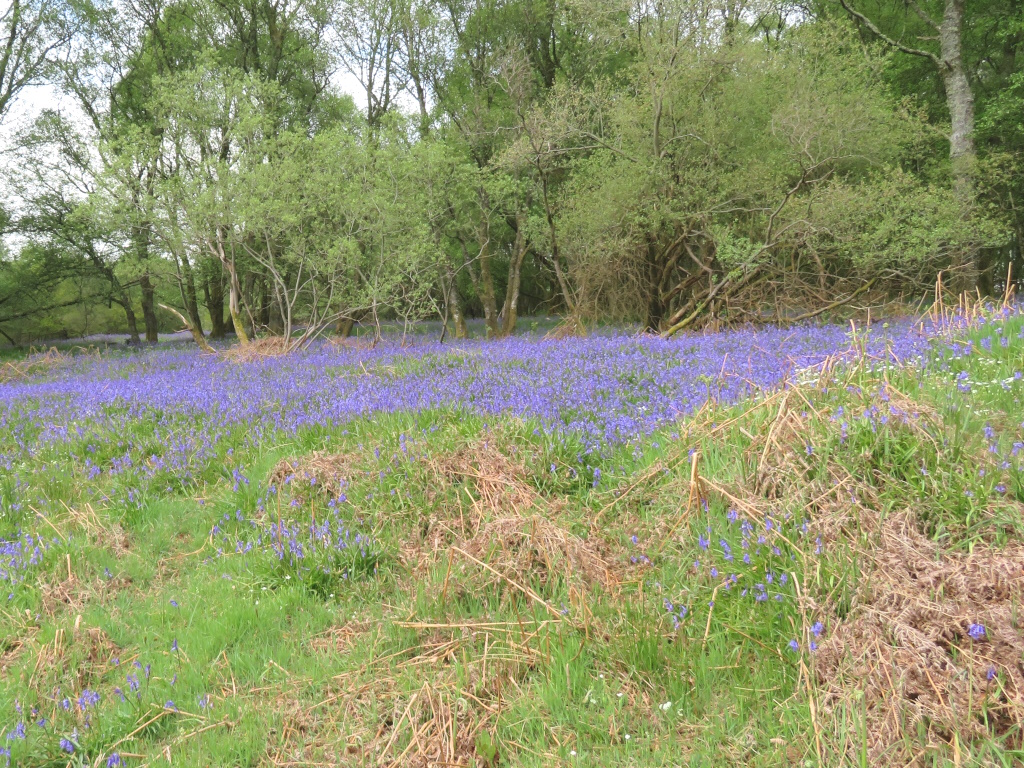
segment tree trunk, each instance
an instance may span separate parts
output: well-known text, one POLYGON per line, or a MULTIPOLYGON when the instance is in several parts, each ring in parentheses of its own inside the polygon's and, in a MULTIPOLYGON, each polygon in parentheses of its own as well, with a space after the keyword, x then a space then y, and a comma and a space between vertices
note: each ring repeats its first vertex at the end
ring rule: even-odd
POLYGON ((146 338, 147 343, 156 343, 158 340, 158 320, 155 311, 155 290, 153 284, 150 279, 149 272, 142 274, 139 281, 142 294, 142 307, 146 338))
POLYGON ((235 267, 232 262, 225 262, 225 266, 228 271, 229 285, 229 312, 234 330, 238 341, 243 345, 248 345, 249 337, 246 331, 241 314, 241 288, 235 267))
POLYGON ((129 291, 123 286, 111 267, 103 262, 95 252, 90 252, 90 259, 100 272, 105 275, 110 283, 112 292, 111 300, 122 306, 125 314, 129 335, 129 343, 134 344, 140 344, 140 339, 137 318, 133 308, 129 291))
POLYGON ((526 222, 524 213, 517 213, 515 220, 515 237, 512 255, 509 262, 508 279, 502 313, 501 336, 511 335, 515 330, 517 322, 517 314, 521 280, 521 271, 527 250, 524 229, 526 222))
POLYGON ((446 259, 445 268, 446 293, 447 291, 446 302, 449 309, 454 326, 454 334, 456 339, 464 339, 468 337, 468 331, 460 297, 458 290, 456 274, 450 263, 446 259))
POLYGON ((211 353, 214 351, 207 342, 200 329, 192 325, 188 319, 175 309, 165 304, 158 305, 177 316, 190 332, 194 340, 202 351, 211 353))
POLYGON ((542 183, 542 195, 546 218, 549 228, 551 260, 558 284, 568 313, 574 316, 578 314, 576 305, 572 295, 566 278, 561 267, 556 225, 549 195, 546 170, 538 162, 536 166, 542 183))
POLYGON ((335 335, 341 338, 347 338, 351 337, 354 327, 355 319, 351 316, 346 316, 338 319, 335 326, 335 335))
POLYGON ((261 312, 261 322, 265 324, 272 335, 284 335, 286 332, 286 318, 282 308, 282 301, 276 301, 272 298, 269 285, 264 285, 263 299, 264 303, 263 310, 267 319, 263 320, 261 312))
MULTIPOLYGON (((838 0, 847 12, 892 47, 905 53, 930 59, 937 66, 943 85, 951 122, 950 143, 950 157, 954 191, 967 213, 973 207, 975 200, 974 175, 976 168, 974 98, 962 58, 962 44, 964 0, 945 0, 942 20, 938 23, 915 5, 915 12, 938 32, 939 56, 930 51, 911 47, 887 35, 867 16, 852 6, 851 0, 838 0)), ((971 284, 976 284, 983 256, 976 253, 971 284)))
POLYGON ((256 318, 253 314, 252 309, 256 304, 256 274, 249 270, 246 275, 246 280, 244 288, 241 294, 241 302, 246 310, 246 314, 241 316, 243 322, 246 322, 247 333, 252 337, 257 336, 256 318))
MULTIPOLYGON (((962 60, 963 0, 946 0, 944 15, 940 30, 940 70, 951 121, 950 144, 950 156, 954 193, 966 211, 973 207, 975 199, 974 178, 976 163, 976 153, 974 141, 975 116, 973 95, 962 60)), ((991 292, 992 283, 987 256, 983 249, 978 249, 974 255, 973 272, 967 286, 974 287, 986 294, 991 292)))
POLYGON ((654 333, 661 332, 665 314, 665 310, 662 300, 660 251, 657 242, 649 242, 647 246, 647 260, 646 267, 648 287, 647 292, 648 296, 645 325, 648 330, 654 333))
POLYGON ((133 309, 130 297, 125 289, 120 289, 123 296, 121 303, 124 310, 129 333, 130 343, 135 344, 141 343, 136 315, 133 309))
POLYGON ((158 339, 158 321, 155 310, 155 289, 146 266, 150 256, 151 230, 148 222, 143 222, 132 231, 133 246, 138 264, 143 270, 139 282, 141 290, 141 303, 147 343, 156 343, 158 339))
POLYGON ((484 312, 488 337, 493 338, 497 337, 500 332, 497 314, 496 297, 491 269, 491 255, 489 221, 488 217, 489 207, 489 198, 485 190, 480 189, 479 194, 481 218, 478 228, 478 242, 480 247, 479 262, 479 274, 480 296, 484 312))
POLYGON ((233 255, 229 257, 224 246, 224 240, 221 228, 217 227, 216 240, 208 244, 212 253, 221 263, 227 275, 229 288, 228 305, 231 321, 239 342, 243 347, 250 342, 241 314, 241 288, 233 255))
POLYGON ((204 285, 205 303, 211 319, 211 328, 210 339, 224 339, 227 331, 224 313, 223 271, 213 263, 214 267, 208 275, 204 285))
POLYGON ((193 332, 203 336, 203 331, 197 296, 194 272, 192 266, 185 257, 181 259, 181 268, 184 280, 183 293, 184 306, 185 306, 193 332))
POLYGON ((943 19, 940 29, 941 71, 947 103, 951 118, 950 155, 955 190, 963 202, 968 205, 974 203, 973 175, 975 170, 976 156, 974 141, 974 98, 962 60, 963 0, 947 0, 943 19))

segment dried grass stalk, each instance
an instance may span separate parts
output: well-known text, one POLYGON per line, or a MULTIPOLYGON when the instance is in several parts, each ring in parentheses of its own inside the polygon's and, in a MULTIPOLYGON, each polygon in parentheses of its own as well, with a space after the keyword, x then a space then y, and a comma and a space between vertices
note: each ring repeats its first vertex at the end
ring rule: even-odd
POLYGON ((71 362, 73 358, 71 354, 51 348, 44 352, 32 354, 21 360, 13 361, 6 361, 0 364, 0 383, 6 383, 23 380, 33 376, 48 373, 62 368, 71 362))
POLYGON ((493 515, 522 513, 526 509, 544 505, 544 501, 527 481, 528 473, 522 464, 512 459, 488 441, 464 446, 457 451, 428 459, 428 467, 438 482, 448 485, 471 482, 478 495, 473 504, 478 520, 493 515))
POLYGON ((583 321, 579 317, 573 316, 568 316, 560 323, 545 334, 544 340, 562 340, 568 338, 585 337, 589 334, 583 321))

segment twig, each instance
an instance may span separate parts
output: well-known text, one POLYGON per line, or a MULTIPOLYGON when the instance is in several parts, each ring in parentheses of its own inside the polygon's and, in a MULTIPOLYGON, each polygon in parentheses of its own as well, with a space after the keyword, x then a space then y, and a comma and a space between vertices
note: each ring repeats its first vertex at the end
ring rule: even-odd
POLYGON ((414 703, 419 693, 417 692, 412 695, 408 704, 404 712, 395 725, 390 738, 387 743, 381 751, 380 757, 378 759, 378 764, 382 763, 384 759, 384 755, 391 747, 398 735, 400 726, 405 719, 414 703))

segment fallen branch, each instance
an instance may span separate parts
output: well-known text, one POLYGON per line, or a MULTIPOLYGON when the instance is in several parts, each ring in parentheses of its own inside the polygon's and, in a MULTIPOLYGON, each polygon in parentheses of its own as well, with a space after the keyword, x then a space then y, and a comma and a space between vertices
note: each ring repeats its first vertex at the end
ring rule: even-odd
POLYGON ((193 326, 179 311, 165 304, 158 304, 158 306, 170 312, 179 318, 192 335, 196 343, 203 352, 213 353, 214 351, 205 338, 201 331, 193 326))
POLYGON ((818 309, 801 314, 791 320, 791 322, 798 322, 816 317, 827 312, 838 308, 848 303, 858 296, 869 290, 879 278, 875 277, 860 286, 848 296, 835 301, 818 309))

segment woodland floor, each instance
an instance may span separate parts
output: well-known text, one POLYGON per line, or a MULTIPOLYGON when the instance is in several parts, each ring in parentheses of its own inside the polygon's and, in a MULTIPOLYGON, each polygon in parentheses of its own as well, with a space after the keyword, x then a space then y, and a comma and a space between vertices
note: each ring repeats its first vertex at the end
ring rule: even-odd
MULTIPOLYGON (((207 426, 203 416, 156 436, 129 396, 66 419, 42 408, 46 382, 61 379, 64 354, 8 376, 0 418, 0 744, 13 765, 420 766, 716 766, 1019 765, 1024 758, 1024 469, 1024 319, 1006 311, 939 340, 921 359, 896 365, 851 337, 849 350, 734 402, 709 402, 643 435, 598 447, 524 417, 445 407, 375 411, 287 432, 207 426), (171 471, 177 440, 189 456, 171 471), (187 441, 209 427, 210 442, 187 441)), ((73 368, 98 386, 128 386, 148 370, 144 361, 129 374, 73 368)), ((421 368, 394 353, 386 375, 414 377, 421 368)))

